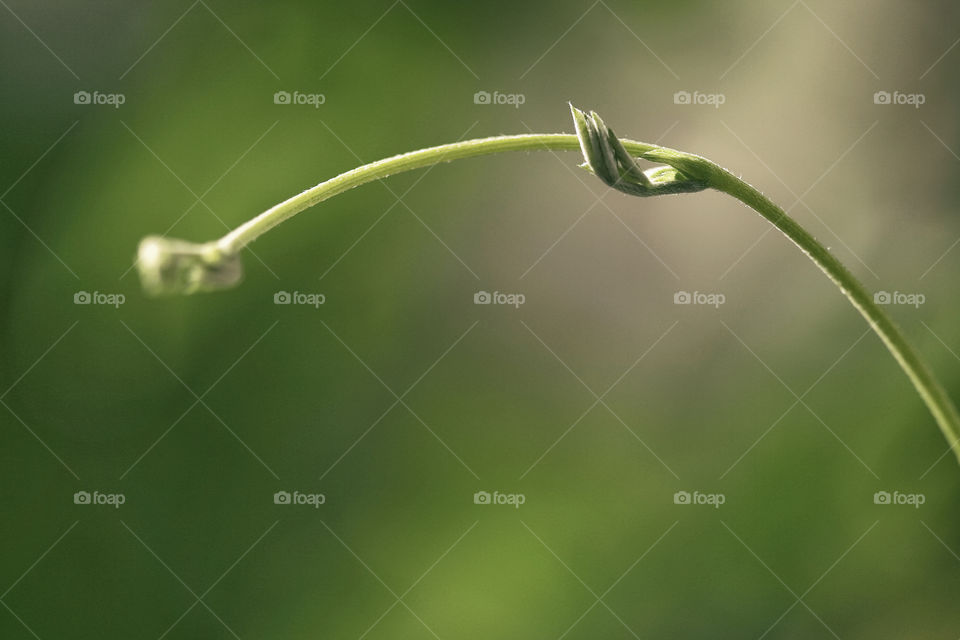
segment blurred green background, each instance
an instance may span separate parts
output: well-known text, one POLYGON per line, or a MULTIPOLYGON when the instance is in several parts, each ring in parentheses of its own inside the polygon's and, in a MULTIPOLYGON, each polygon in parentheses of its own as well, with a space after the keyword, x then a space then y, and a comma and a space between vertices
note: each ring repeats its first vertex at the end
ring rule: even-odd
POLYGON ((138 240, 149 233, 206 241, 304 188, 364 162, 429 145, 501 133, 572 131, 566 101, 599 111, 620 134, 699 153, 733 169, 787 208, 874 290, 924 295, 924 304, 888 307, 954 395, 960 399, 958 77, 960 8, 952 2, 651 2, 447 3, 416 0, 353 3, 101 2, 3 0, 1 4, 0 217, 2 321, 0 445, 0 638, 452 638, 957 637, 960 632, 960 471, 925 407, 879 341, 823 274, 756 215, 717 193, 642 200, 611 192, 577 168, 576 154, 523 153, 463 161, 365 186, 307 211, 259 240, 245 257, 247 280, 229 293, 147 300, 130 268, 138 240), (473 304, 478 291, 523 293, 523 306, 473 304), (273 304, 280 291, 324 294, 320 307, 273 304), (722 306, 673 304, 681 291, 723 294, 722 306), (481 491, 524 495, 522 507, 474 503, 481 491), (324 495, 324 505, 274 504, 282 491, 324 495), (475 103, 480 91, 523 95, 522 106, 475 103), (77 292, 125 296, 123 305, 74 304, 77 292), (122 506, 74 504, 81 492, 124 496, 122 506), (874 493, 922 496, 922 506, 875 504, 874 493), (322 105, 274 103, 280 91, 324 96, 322 105), (682 492, 722 496, 722 506, 674 503, 682 492), (122 105, 75 103, 81 93, 124 96, 122 105), (897 97, 920 94, 923 105, 895 104, 897 97), (720 94, 722 106, 695 103, 720 94))

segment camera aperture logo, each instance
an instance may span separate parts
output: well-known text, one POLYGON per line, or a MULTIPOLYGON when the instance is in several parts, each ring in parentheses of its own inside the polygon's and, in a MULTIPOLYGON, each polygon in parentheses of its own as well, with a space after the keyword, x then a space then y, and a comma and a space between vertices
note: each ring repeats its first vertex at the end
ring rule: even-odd
POLYGON ((690 92, 682 90, 673 94, 673 103, 679 105, 703 105, 712 106, 717 109, 726 102, 726 96, 722 93, 703 93, 699 91, 690 92))
POLYGON ((73 502, 77 505, 103 505, 112 506, 117 509, 126 502, 125 494, 119 493, 102 493, 96 490, 92 492, 81 490, 73 494, 73 502))
POLYGON ((909 505, 917 509, 926 502, 925 494, 920 494, 904 493, 895 490, 894 492, 880 491, 874 493, 873 500, 874 504, 881 505, 909 505))
POLYGON ((508 494, 497 491, 489 492, 480 490, 473 494, 473 503, 479 505, 510 505, 517 509, 526 502, 525 494, 520 493, 514 494, 508 494))
POLYGON ((279 305, 305 305, 317 308, 325 303, 325 295, 321 293, 304 293, 296 291, 292 292, 282 291, 278 291, 273 295, 274 304, 279 305))
POLYGON ((312 106, 317 109, 326 102, 326 98, 324 94, 319 94, 303 93, 299 91, 288 92, 280 90, 273 94, 273 100, 274 104, 279 105, 307 105, 312 106))
POLYGON ((897 291, 891 292, 883 291, 879 291, 874 294, 874 303, 880 305, 908 305, 916 308, 925 303, 926 299, 925 295, 921 293, 906 293, 897 291))
POLYGON ((725 494, 719 493, 703 493, 699 491, 690 492, 681 490, 674 493, 673 498, 674 504, 681 505, 708 505, 718 509, 722 505, 726 502, 725 494))
POLYGON ((674 293, 673 300, 675 305, 697 305, 712 306, 717 309, 721 305, 725 304, 726 298, 724 294, 715 292, 709 293, 696 291, 692 292, 684 291, 678 291, 674 293))
POLYGON ((74 304, 81 305, 104 305, 113 306, 116 308, 125 303, 125 295, 118 293, 104 293, 97 291, 91 293, 86 291, 79 291, 74 294, 73 299, 74 304))
POLYGON ((97 91, 90 92, 82 90, 74 93, 73 98, 74 105, 103 105, 112 106, 117 109, 126 102, 126 98, 124 94, 120 93, 104 93, 97 91))
POLYGON ((925 94, 920 93, 908 94, 897 91, 890 92, 881 90, 874 93, 873 98, 874 105, 908 105, 918 109, 926 102, 925 94))
POLYGON ((479 291, 474 294, 474 304, 479 305, 508 305, 517 308, 525 303, 525 295, 521 293, 505 293, 497 291, 492 292, 484 291, 479 291))
POLYGON ((526 99, 523 93, 512 94, 502 93, 498 91, 489 92, 481 90, 477 92, 473 95, 473 103, 479 105, 510 105, 518 108, 525 103, 526 99))
POLYGON ((324 494, 320 493, 304 493, 297 491, 290 492, 281 490, 273 494, 273 502, 277 505, 302 505, 311 506, 316 509, 321 505, 325 504, 326 498, 324 494))

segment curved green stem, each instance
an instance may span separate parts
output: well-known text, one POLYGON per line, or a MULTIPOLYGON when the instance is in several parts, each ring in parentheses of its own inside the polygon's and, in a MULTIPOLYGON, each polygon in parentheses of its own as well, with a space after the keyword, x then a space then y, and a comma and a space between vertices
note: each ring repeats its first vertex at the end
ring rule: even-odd
MULTIPOLYGON (((579 143, 576 136, 565 134, 529 134, 523 135, 500 136, 469 140, 427 148, 383 159, 346 172, 319 184, 276 205, 240 226, 218 241, 224 251, 238 251, 264 233, 303 210, 336 195, 360 185, 400 173, 454 160, 511 151, 552 150, 563 151, 579 149, 579 143)), ((630 146, 638 155, 654 149, 654 145, 631 141, 630 146)))
POLYGON ((918 353, 912 347, 893 321, 874 301, 872 296, 852 273, 818 241, 780 208, 747 183, 710 162, 716 173, 709 186, 736 198, 762 215, 795 244, 833 281, 879 337, 906 374, 932 414, 955 455, 960 461, 960 415, 947 393, 918 353))
POLYGON ((200 245, 156 236, 145 238, 139 247, 138 266, 144 287, 151 293, 182 293, 218 289, 236 284, 241 278, 239 252, 259 236, 307 208, 357 186, 403 172, 461 159, 510 151, 581 150, 586 161, 584 166, 612 187, 632 195, 645 196, 692 192, 712 188, 727 194, 750 206, 796 244, 838 287, 878 335, 918 391, 960 461, 960 416, 945 390, 889 317, 877 306, 864 286, 815 238, 755 188, 713 162, 699 156, 651 144, 618 138, 594 112, 589 115, 572 108, 577 134, 534 134, 490 137, 431 147, 380 160, 338 175, 276 205, 217 240, 200 245), (637 157, 668 164, 641 172, 635 161, 637 157))

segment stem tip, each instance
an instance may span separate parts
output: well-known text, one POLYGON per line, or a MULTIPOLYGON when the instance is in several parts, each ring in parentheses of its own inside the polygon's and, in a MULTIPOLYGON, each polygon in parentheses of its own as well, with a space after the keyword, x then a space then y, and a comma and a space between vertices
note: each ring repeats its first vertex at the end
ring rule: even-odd
POLYGON ((214 242, 200 244, 158 236, 148 236, 141 241, 138 248, 137 265, 143 289, 151 295, 187 294, 199 291, 210 291, 232 287, 242 280, 242 265, 238 254, 225 251, 214 242))

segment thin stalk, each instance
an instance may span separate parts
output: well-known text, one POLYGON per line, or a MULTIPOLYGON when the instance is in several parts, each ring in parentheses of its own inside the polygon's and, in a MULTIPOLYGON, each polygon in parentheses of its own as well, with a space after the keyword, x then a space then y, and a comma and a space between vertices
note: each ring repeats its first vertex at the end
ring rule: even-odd
POLYGON ((572 108, 577 134, 532 134, 489 137, 436 146, 387 158, 350 170, 315 186, 272 207, 215 241, 199 244, 154 236, 142 240, 137 259, 143 285, 151 293, 186 293, 223 288, 236 284, 241 278, 239 252, 258 237, 303 210, 350 189, 392 175, 455 160, 512 151, 581 151, 586 161, 583 166, 612 187, 632 195, 645 196, 693 192, 711 188, 730 195, 759 213, 801 249, 836 285, 868 323, 900 365, 931 412, 954 453, 960 461, 960 415, 940 383, 908 341, 855 276, 815 238, 755 188, 713 162, 699 156, 651 144, 618 138, 594 112, 588 115, 572 108), (641 172, 635 161, 637 157, 668 164, 641 172))
MULTIPOLYGON (((220 249, 229 252, 238 251, 267 231, 300 212, 340 193, 369 182, 407 171, 428 167, 443 162, 511 151, 551 150, 564 151, 580 149, 576 135, 562 134, 529 134, 524 135, 500 136, 469 140, 427 148, 387 158, 350 170, 313 187, 274 206, 230 232, 219 240, 220 249)), ((635 142, 630 145, 639 154, 652 150, 656 146, 635 142)))
POLYGON ((906 374, 932 414, 947 441, 960 462, 960 417, 954 404, 931 370, 889 316, 874 302, 873 297, 852 273, 817 240, 779 207, 750 185, 724 170, 723 179, 710 186, 736 198, 762 215, 806 254, 834 283, 863 317, 878 336, 906 374))

